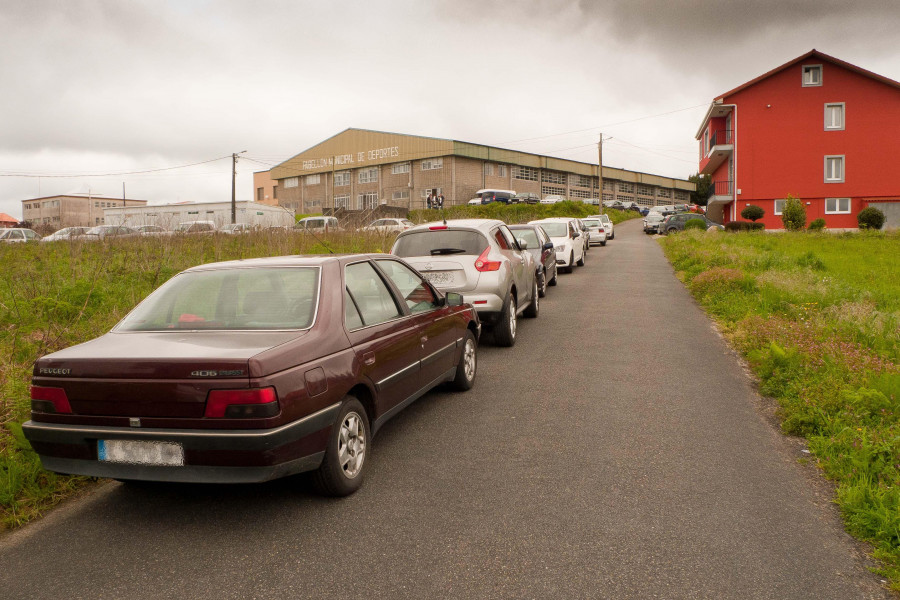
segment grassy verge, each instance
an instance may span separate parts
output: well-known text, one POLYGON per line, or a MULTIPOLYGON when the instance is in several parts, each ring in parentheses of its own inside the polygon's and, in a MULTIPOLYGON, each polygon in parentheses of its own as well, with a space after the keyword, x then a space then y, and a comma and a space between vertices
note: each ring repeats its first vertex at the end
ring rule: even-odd
POLYGON ((144 238, 105 242, 86 242, 15 245, 0 245, 0 264, 4 265, 0 287, 0 415, 0 530, 24 524, 86 484, 87 478, 58 476, 41 469, 39 460, 21 433, 21 423, 29 418, 30 405, 29 386, 33 363, 39 356, 101 335, 123 317, 136 303, 176 273, 191 266, 215 261, 278 255, 327 253, 326 245, 336 252, 388 251, 394 238, 372 234, 334 234, 317 238, 298 234, 257 233, 248 235, 185 236, 166 238, 144 238))
MULTIPOLYGON (((533 204, 518 204, 508 205, 501 203, 493 203, 486 205, 465 205, 449 207, 443 210, 415 210, 410 213, 410 219, 417 223, 439 220, 442 216, 448 219, 475 218, 483 218, 498 219, 510 224, 523 223, 534 220, 552 217, 575 217, 580 218, 598 214, 599 207, 582 203, 568 201, 549 205, 533 204)), ((606 210, 614 224, 627 220, 640 217, 639 213, 632 211, 606 210)))
POLYGON ((679 276, 716 321, 732 344, 745 355, 760 381, 762 393, 778 400, 784 432, 805 437, 820 469, 837 484, 837 501, 850 533, 872 544, 894 589, 900 589, 900 362, 900 234, 879 232, 844 234, 712 234, 692 232, 665 237, 660 242, 679 276))

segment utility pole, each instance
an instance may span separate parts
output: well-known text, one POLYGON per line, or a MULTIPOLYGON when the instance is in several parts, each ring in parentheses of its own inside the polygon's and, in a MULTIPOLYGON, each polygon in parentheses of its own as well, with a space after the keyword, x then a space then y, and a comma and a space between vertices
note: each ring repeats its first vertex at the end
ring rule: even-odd
POLYGON ((239 154, 247 152, 246 150, 239 153, 233 153, 232 157, 233 161, 232 170, 231 201, 231 223, 234 224, 236 223, 236 204, 235 191, 236 169, 237 159, 239 154))
POLYGON ((601 131, 598 144, 598 182, 599 190, 598 188, 600 206, 599 204, 599 213, 604 215, 603 192, 603 181, 602 168, 603 164, 602 157, 603 135, 601 131))
POLYGON ((125 186, 125 182, 123 182, 123 207, 127 206, 126 205, 126 197, 125 186))

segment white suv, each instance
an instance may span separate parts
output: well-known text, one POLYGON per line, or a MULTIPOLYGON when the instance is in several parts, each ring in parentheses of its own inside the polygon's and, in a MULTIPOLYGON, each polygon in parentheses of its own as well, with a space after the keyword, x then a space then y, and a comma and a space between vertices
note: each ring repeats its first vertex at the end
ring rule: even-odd
POLYGON ((583 231, 578 227, 575 218, 561 217, 530 221, 529 224, 537 224, 544 228, 553 243, 556 254, 557 265, 562 267, 563 272, 572 273, 574 265, 585 266, 585 242, 583 231))
POLYGON ((401 233, 390 252, 402 258, 420 272, 426 280, 443 292, 454 292, 462 294, 465 302, 472 304, 482 321, 493 330, 495 343, 504 347, 515 344, 517 319, 519 314, 529 317, 537 317, 539 309, 539 297, 534 260, 525 243, 517 241, 503 221, 488 219, 460 219, 419 225, 401 233))

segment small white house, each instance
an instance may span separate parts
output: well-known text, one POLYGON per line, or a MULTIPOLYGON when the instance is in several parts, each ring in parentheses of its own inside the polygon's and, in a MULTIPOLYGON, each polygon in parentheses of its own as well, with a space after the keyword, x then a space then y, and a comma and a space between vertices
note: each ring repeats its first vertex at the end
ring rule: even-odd
MULTIPOLYGON (((213 221, 218 229, 231 222, 231 201, 207 203, 183 203, 120 207, 112 207, 104 209, 104 224, 109 225, 123 225, 131 227, 146 225, 158 225, 171 232, 180 223, 190 221, 213 221)), ((235 203, 236 209, 236 222, 264 228, 274 226, 292 226, 295 220, 293 211, 279 206, 274 206, 248 201, 239 201, 235 203)))

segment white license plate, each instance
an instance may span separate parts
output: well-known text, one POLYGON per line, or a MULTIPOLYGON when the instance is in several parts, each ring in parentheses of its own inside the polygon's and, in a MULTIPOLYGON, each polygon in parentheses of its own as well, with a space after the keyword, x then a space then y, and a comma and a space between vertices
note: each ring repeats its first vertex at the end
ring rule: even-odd
POLYGON ((98 440, 98 461, 105 462, 160 466, 184 466, 184 452, 182 444, 172 442, 123 440, 98 440))
POLYGON ((436 285, 439 284, 449 283, 453 281, 453 274, 450 272, 426 272, 422 273, 423 277, 431 283, 436 285))

